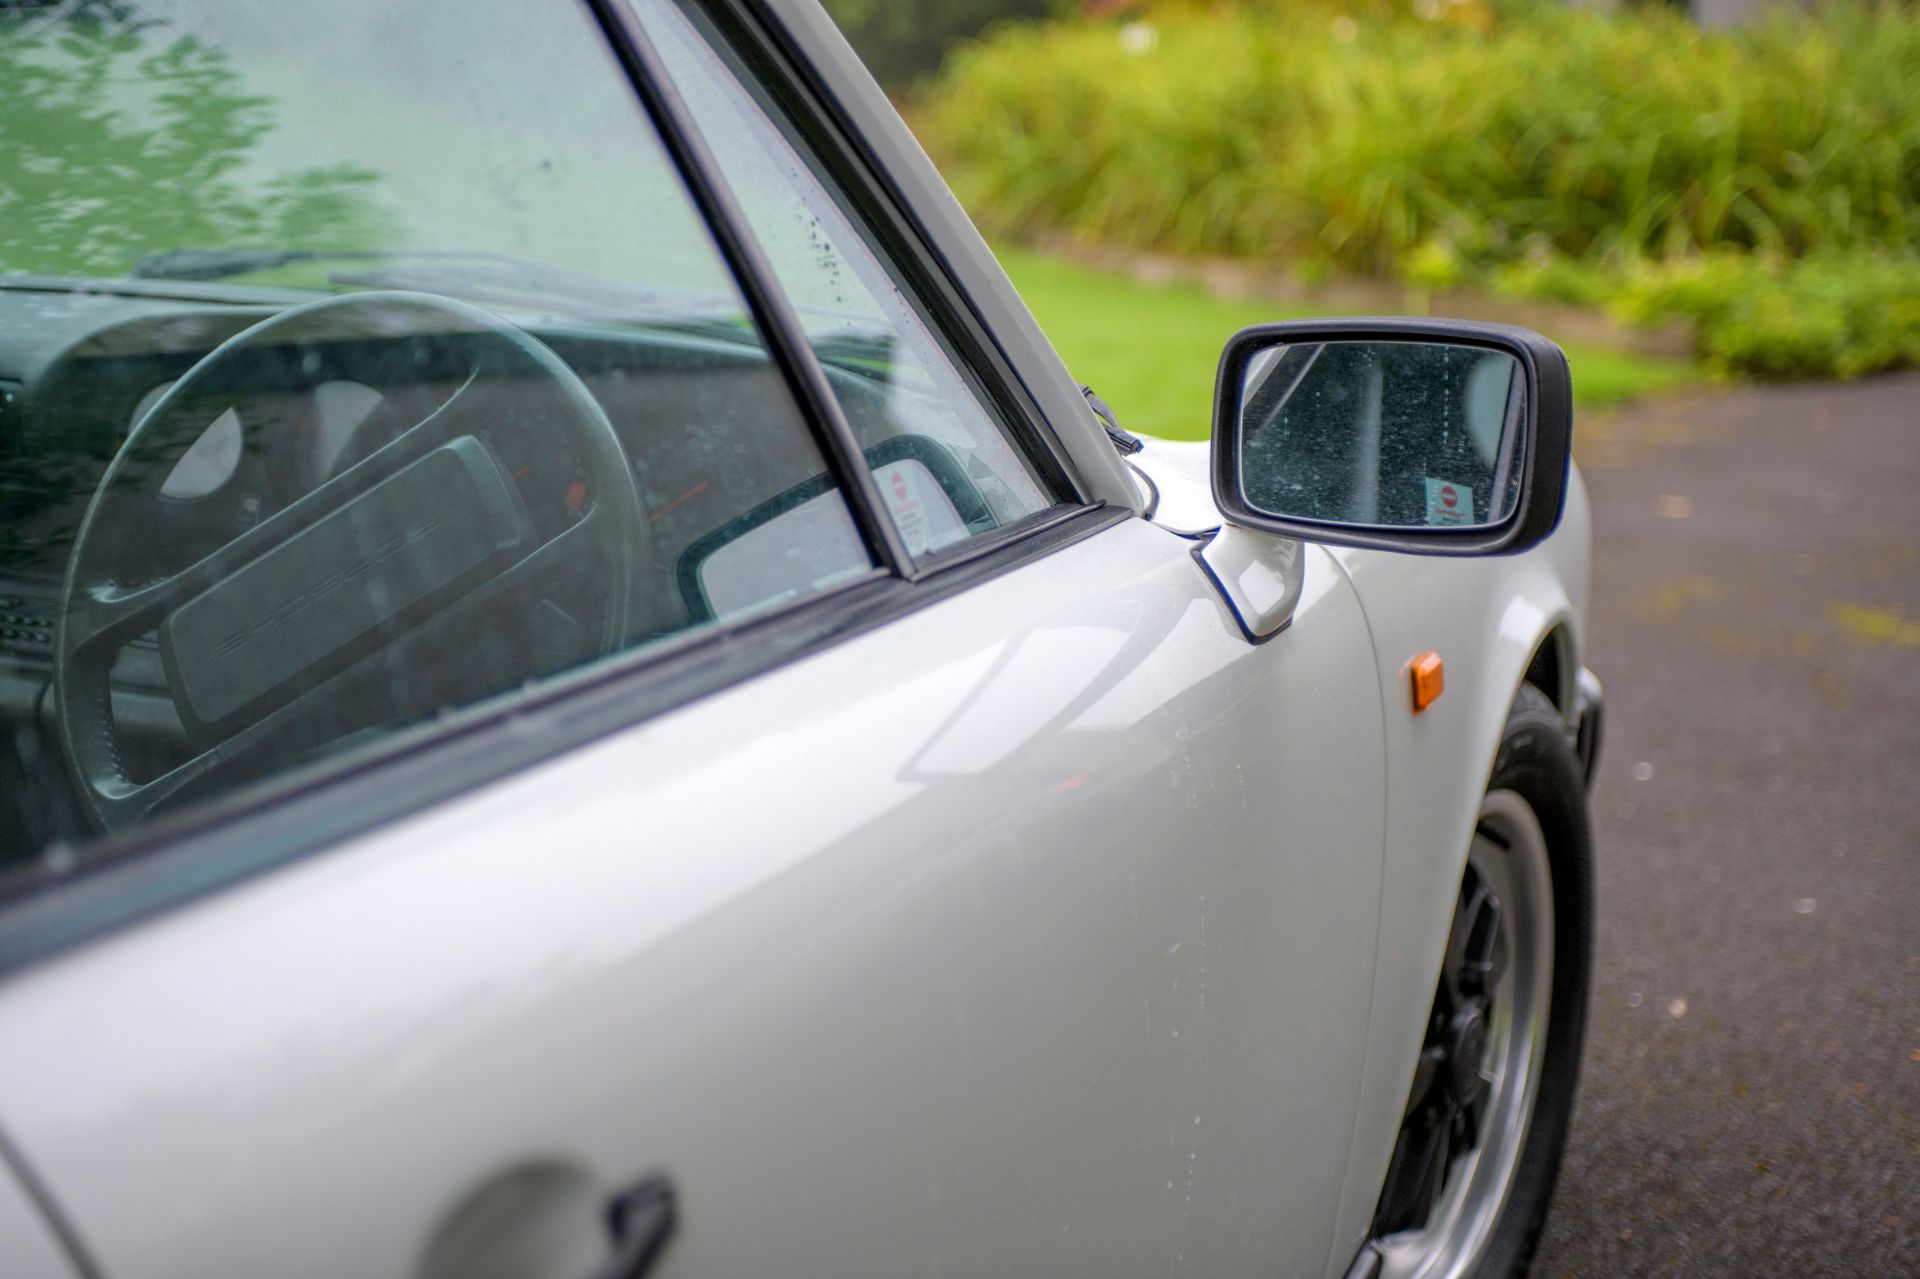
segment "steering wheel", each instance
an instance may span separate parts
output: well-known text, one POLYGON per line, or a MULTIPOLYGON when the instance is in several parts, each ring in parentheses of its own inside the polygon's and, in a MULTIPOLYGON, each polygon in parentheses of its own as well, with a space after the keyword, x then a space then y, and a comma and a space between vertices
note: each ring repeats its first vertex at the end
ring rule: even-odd
MULTIPOLYGON (((421 661, 411 644, 429 627, 443 651, 487 643, 484 607, 573 577, 583 560, 610 566, 597 590, 600 622, 566 631, 567 664, 609 654, 625 642, 634 565, 642 562, 648 525, 623 447, 599 404, 574 372, 541 342, 495 315, 449 299, 417 293, 369 292, 329 298, 273 315, 202 357, 135 425, 105 473, 76 534, 60 602, 54 666, 59 734, 90 817, 105 831, 122 829, 197 782, 391 722, 400 689, 434 688, 446 661, 421 661), (139 532, 165 509, 158 482, 182 455, 164 422, 190 415, 195 439, 213 410, 243 402, 266 384, 310 374, 344 349, 416 384, 429 378, 456 388, 425 416, 201 559, 157 579, 139 532), (111 669, 129 641, 156 634, 169 693, 185 733, 191 757, 144 781, 129 777, 114 716, 111 669), (499 454, 516 437, 539 457, 571 457, 564 511, 534 506, 499 454)), ((270 423, 245 427, 247 448, 259 452, 270 423)), ((428 704, 397 716, 423 717, 439 707, 428 704)))

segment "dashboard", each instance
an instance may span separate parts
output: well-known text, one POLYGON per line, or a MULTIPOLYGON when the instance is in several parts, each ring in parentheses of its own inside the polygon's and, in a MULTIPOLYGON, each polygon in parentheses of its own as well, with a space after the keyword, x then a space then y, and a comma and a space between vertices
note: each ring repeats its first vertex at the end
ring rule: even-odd
MULTIPOLYGON (((140 525, 95 531, 118 540, 109 558, 133 577, 177 572, 188 555, 211 552, 445 405, 466 376, 458 337, 427 350, 378 335, 258 353, 213 393, 188 402, 170 394, 183 374, 213 349, 282 307, 96 292, 37 292, 0 280, 0 548, 0 595, 21 596, 19 630, 45 631, 47 600, 57 595, 71 544, 96 488, 137 424, 148 418, 139 455, 123 459, 120 483, 149 495, 140 525)), ((629 453, 665 557, 739 514, 714 505, 719 485, 702 483, 717 464, 729 467, 728 488, 772 495, 820 474, 825 466, 809 442, 787 447, 757 425, 793 412, 773 371, 757 348, 652 332, 640 336, 556 327, 534 333, 576 371, 609 416, 629 453)), ((531 446, 525 432, 502 432, 494 444, 538 523, 566 517, 579 477, 570 459, 531 446)), ((488 392, 502 422, 531 411, 510 385, 488 392)))

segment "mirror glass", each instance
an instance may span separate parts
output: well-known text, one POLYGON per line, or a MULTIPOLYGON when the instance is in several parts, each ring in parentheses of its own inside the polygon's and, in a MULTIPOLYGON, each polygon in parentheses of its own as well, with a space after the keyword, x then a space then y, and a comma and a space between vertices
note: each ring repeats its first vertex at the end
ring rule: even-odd
POLYGON ((1247 504, 1266 514, 1344 525, 1393 528, 1498 525, 1512 514, 1520 497, 1525 383, 1517 358, 1500 350, 1428 341, 1362 340, 1277 344, 1252 353, 1243 366, 1239 418, 1241 485, 1247 504))
MULTIPOLYGON (((845 502, 833 501, 837 489, 807 498, 743 531, 711 551, 698 566, 698 581, 707 606, 716 618, 731 619, 798 595, 803 590, 823 591, 836 583, 865 575, 865 564, 850 571, 843 568, 849 553, 866 554, 845 502)), ((968 529, 954 503, 924 462, 908 458, 874 469, 875 479, 910 551, 915 553, 965 537, 968 529)))
MULTIPOLYGON (((824 474, 791 489, 693 544, 682 558, 678 573, 686 603, 693 616, 732 619, 810 591, 822 591, 870 573, 860 534, 844 502, 827 500, 839 492, 824 474), (860 564, 848 571, 844 556, 858 550, 860 564)), ((996 526, 983 494, 944 446, 925 436, 899 434, 865 451, 877 487, 910 554, 932 553, 996 526)))

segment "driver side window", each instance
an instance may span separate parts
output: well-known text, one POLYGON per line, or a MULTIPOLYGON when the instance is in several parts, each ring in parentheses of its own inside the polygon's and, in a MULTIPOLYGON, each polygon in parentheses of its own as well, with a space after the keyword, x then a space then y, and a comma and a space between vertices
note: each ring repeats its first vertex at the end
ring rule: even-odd
MULTIPOLYGON (((495 716, 578 671, 878 576, 854 517, 679 175, 585 7, 500 0, 342 0, 326 6, 261 6, 249 0, 151 0, 135 19, 107 6, 0 14, 0 79, 37 88, 0 104, 0 137, 52 156, 0 238, 0 601, 0 887, 157 814, 301 768, 338 764, 463 720, 495 716)), ((926 429, 868 438, 883 486, 928 547, 998 520, 1019 505, 942 444, 926 429)))

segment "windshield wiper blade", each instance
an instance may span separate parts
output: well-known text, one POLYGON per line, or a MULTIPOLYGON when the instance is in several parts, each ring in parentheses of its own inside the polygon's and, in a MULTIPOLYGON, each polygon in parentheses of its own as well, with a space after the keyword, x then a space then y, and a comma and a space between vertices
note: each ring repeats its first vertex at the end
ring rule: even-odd
POLYGON ((743 313, 737 300, 710 291, 611 281, 594 275, 537 261, 477 253, 451 265, 403 260, 364 271, 332 273, 330 283, 347 287, 413 290, 447 294, 471 301, 506 306, 541 306, 564 303, 576 319, 652 322, 663 320, 737 320, 743 313))
POLYGON ((743 318, 738 302, 710 292, 611 282, 590 274, 546 263, 493 252, 444 250, 344 250, 273 248, 175 249, 142 257, 129 275, 136 278, 205 282, 269 270, 299 262, 364 263, 365 268, 331 272, 326 282, 339 287, 422 291, 505 308, 549 308, 560 305, 570 318, 710 329, 722 337, 743 318))
POLYGON ((219 249, 177 248, 143 256, 135 263, 128 276, 138 278, 209 281, 273 269, 296 262, 313 261, 365 261, 410 258, 512 262, 511 258, 484 252, 415 250, 328 250, 249 248, 219 249))
POLYGON ((598 325, 635 325, 707 337, 738 345, 760 346, 759 338, 736 300, 703 291, 610 283, 562 268, 509 260, 500 271, 442 270, 427 266, 393 266, 358 272, 335 272, 329 281, 345 287, 420 292, 452 296, 512 315, 543 314, 555 319, 598 325))
MULTIPOLYGON (((548 307, 562 303, 571 318, 597 322, 639 323, 759 346, 760 340, 736 298, 704 291, 610 282, 594 275, 538 261, 483 251, 387 250, 335 250, 256 248, 209 249, 180 248, 143 256, 129 273, 131 278, 208 282, 304 262, 379 263, 362 270, 332 272, 327 279, 336 286, 443 293, 485 305, 513 308, 548 307)), ((867 317, 829 308, 800 306, 817 356, 822 360, 866 374, 898 357, 896 337, 867 317)))

